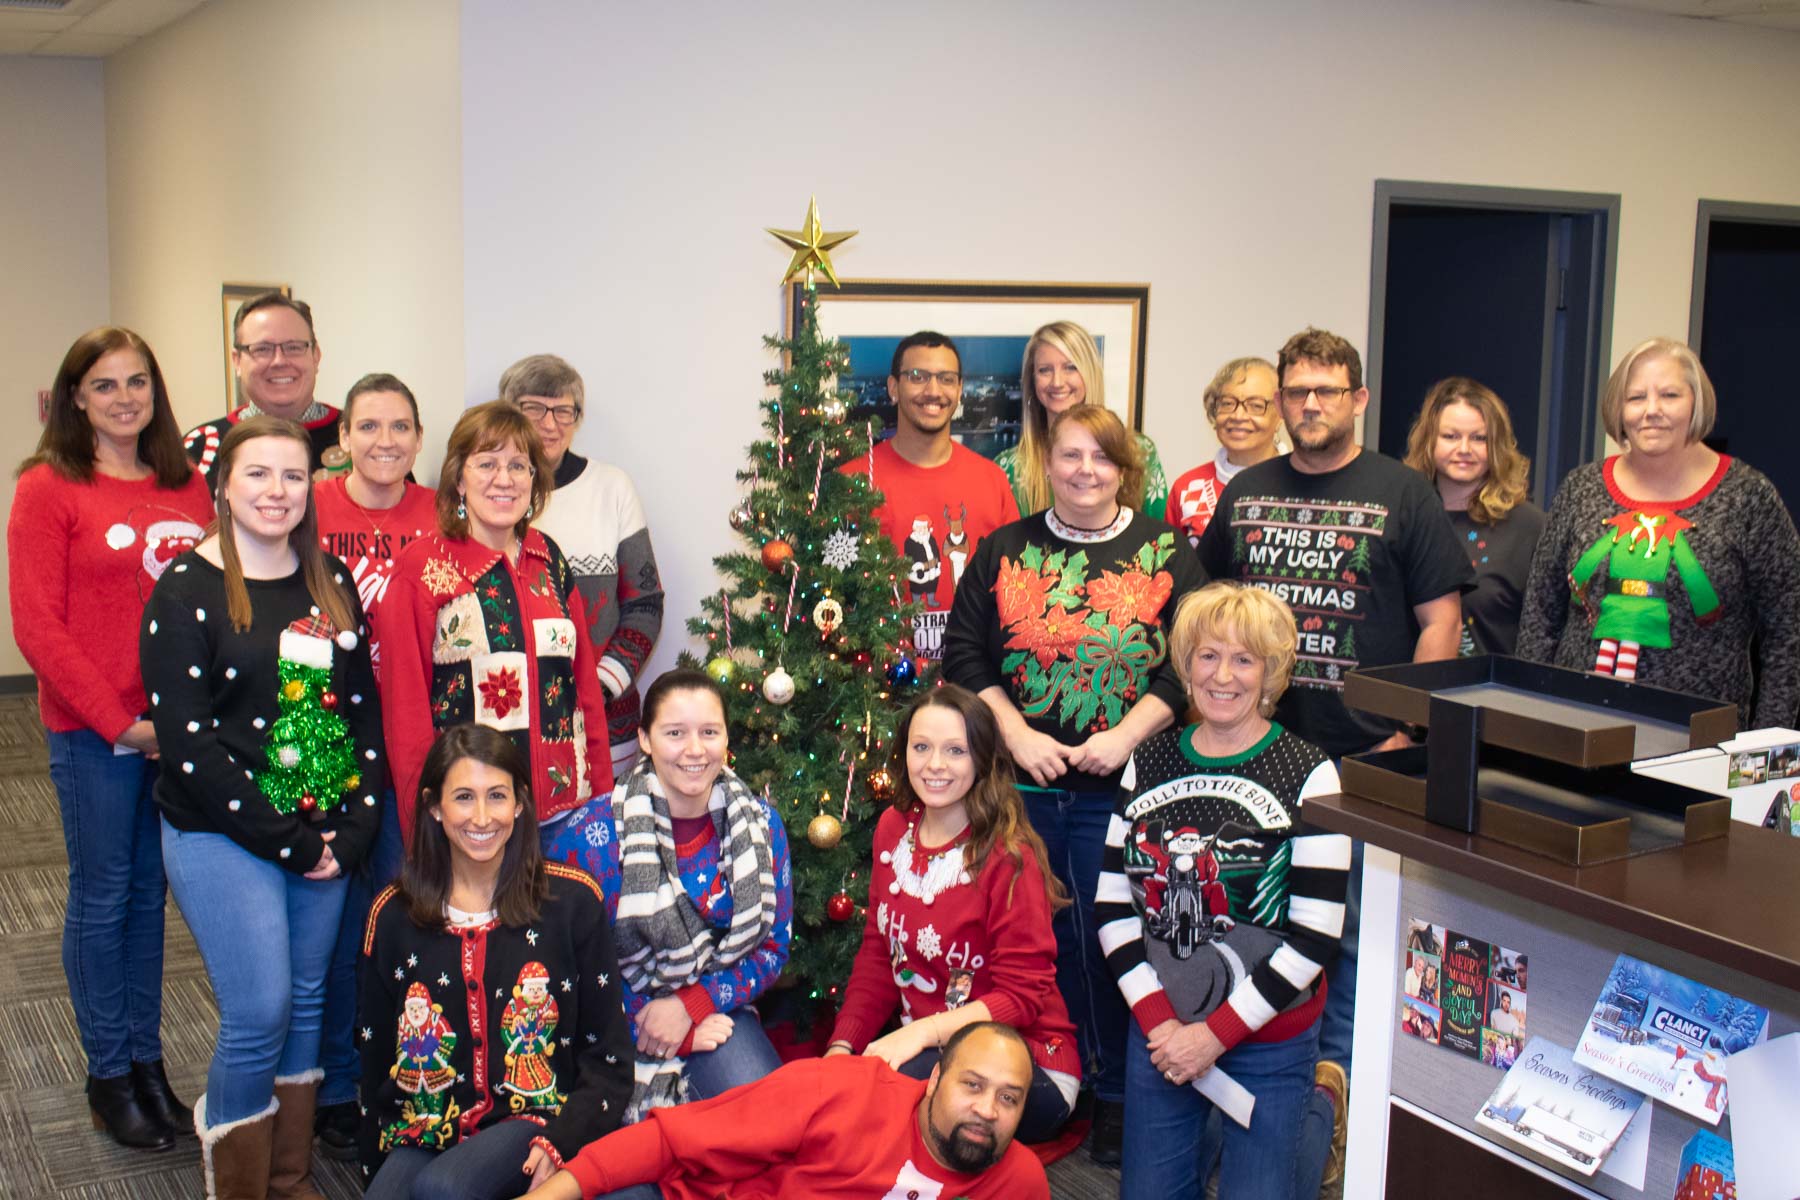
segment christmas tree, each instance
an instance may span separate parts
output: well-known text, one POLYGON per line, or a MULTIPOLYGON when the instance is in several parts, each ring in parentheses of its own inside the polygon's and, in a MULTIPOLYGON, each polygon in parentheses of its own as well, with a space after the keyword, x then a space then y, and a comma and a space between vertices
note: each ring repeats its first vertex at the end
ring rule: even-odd
POLYGON ((838 465, 872 452, 876 430, 874 419, 852 416, 834 381, 849 364, 847 347, 821 336, 811 267, 834 279, 825 250, 848 235, 823 234, 813 208, 803 231, 775 232, 797 250, 789 274, 805 272, 798 326, 790 339, 764 338, 765 345, 783 355, 783 366, 764 374, 769 390, 762 404, 764 437, 748 447, 748 468, 737 473, 749 490, 728 521, 748 546, 713 559, 725 585, 688 627, 708 644, 705 668, 726 690, 733 768, 751 788, 768 796, 789 831, 795 904, 794 932, 787 976, 827 1001, 846 982, 862 932, 873 826, 894 795, 895 781, 888 767, 894 718, 927 682, 909 638, 917 605, 902 599, 905 563, 873 517, 881 498, 868 476, 841 474, 838 465))

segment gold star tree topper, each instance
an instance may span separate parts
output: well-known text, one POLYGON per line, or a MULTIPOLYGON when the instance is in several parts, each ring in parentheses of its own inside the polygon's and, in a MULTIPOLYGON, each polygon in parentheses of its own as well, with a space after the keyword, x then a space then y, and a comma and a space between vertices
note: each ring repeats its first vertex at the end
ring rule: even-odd
POLYGON ((785 285, 803 270, 810 285, 815 267, 835 286, 839 283, 828 252, 856 235, 857 231, 826 232, 819 217, 816 196, 810 198, 808 211, 801 230, 787 230, 768 228, 768 232, 793 249, 794 253, 782 281, 785 285))

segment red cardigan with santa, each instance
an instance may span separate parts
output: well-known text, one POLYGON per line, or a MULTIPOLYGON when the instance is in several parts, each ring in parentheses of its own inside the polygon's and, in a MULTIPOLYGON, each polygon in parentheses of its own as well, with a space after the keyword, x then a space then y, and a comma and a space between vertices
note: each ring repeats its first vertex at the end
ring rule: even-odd
POLYGON ((968 830, 940 848, 920 844, 916 817, 891 808, 882 815, 875 833, 866 929, 832 1036, 859 1053, 880 1033, 898 1007, 903 1023, 923 1019, 972 1001, 985 1001, 993 1020, 1012 1026, 1024 1037, 1038 1066, 1079 1078, 1080 1062, 1074 1031, 1055 983, 1056 946, 1042 870, 1035 854, 1021 850, 1021 866, 1003 847, 993 847, 973 878, 963 865, 968 830))

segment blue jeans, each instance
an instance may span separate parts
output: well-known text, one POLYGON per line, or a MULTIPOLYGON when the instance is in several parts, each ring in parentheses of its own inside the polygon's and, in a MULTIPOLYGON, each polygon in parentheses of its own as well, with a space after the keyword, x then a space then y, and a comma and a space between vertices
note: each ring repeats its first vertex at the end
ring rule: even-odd
MULTIPOLYGON (((1256 1101, 1249 1130, 1223 1119, 1219 1195, 1234 1200, 1300 1200, 1295 1152, 1305 1107, 1311 1093, 1318 1046, 1318 1025, 1293 1038, 1271 1043, 1243 1042, 1222 1056, 1216 1065, 1253 1094, 1256 1101)), ((1152 1064, 1145 1036, 1134 1022, 1129 1030, 1126 1063, 1126 1102, 1120 1200, 1198 1200, 1206 1193, 1200 1157, 1202 1134, 1215 1105, 1188 1085, 1171 1085, 1152 1064)))
MULTIPOLYGON (((1058 1134, 1071 1114, 1069 1105, 1057 1084, 1042 1067, 1034 1063, 1031 1083, 1015 1136, 1019 1142, 1030 1145, 1049 1141, 1058 1134)), ((900 1067, 900 1073, 914 1079, 927 1080, 941 1059, 941 1048, 933 1047, 915 1056, 900 1067)))
POLYGON ((152 795, 159 768, 140 754, 116 755, 108 742, 89 730, 47 733, 50 775, 58 796, 69 871, 67 912, 63 930, 62 960, 89 1075, 109 1079, 125 1075, 133 1062, 153 1063, 161 1060, 160 1024, 165 924, 165 883, 157 811, 152 795))
MULTIPOLYGON (((1338 956, 1327 967, 1328 992, 1319 1027, 1319 1059, 1337 1062, 1348 1075, 1351 1066, 1360 925, 1360 905, 1363 871, 1363 842, 1353 841, 1346 900, 1345 922, 1338 956)), ((1300 1187, 1305 1195, 1315 1195, 1327 1165, 1335 1115, 1331 1102, 1322 1091, 1316 1091, 1309 1100, 1302 1131, 1298 1159, 1300 1187)))
POLYGON ((365 863, 348 877, 345 903, 327 976, 320 1057, 325 1076, 317 1099, 320 1106, 356 1101, 361 1062, 354 1039, 357 997, 356 964, 373 898, 398 876, 404 855, 394 793, 390 788, 384 799, 376 837, 365 863))
POLYGON ((292 1078, 317 1069, 325 978, 345 898, 347 880, 309 881, 253 854, 222 833, 180 831, 165 820, 162 824, 163 853, 171 889, 202 955, 219 1011, 219 1032, 207 1079, 205 1116, 209 1127, 257 1115, 269 1107, 276 1078, 292 1078))
POLYGON ((508 1119, 486 1127, 441 1152, 412 1147, 400 1147, 390 1152, 365 1193, 365 1200, 504 1200, 523 1195, 531 1180, 521 1170, 530 1152, 530 1141, 543 1132, 542 1127, 526 1119, 508 1119))
POLYGON ((746 1006, 730 1012, 734 1025, 731 1037, 714 1051, 690 1053, 684 1060, 684 1073, 691 1099, 709 1099, 735 1087, 762 1079, 781 1065, 780 1059, 762 1027, 758 1013, 754 1008, 746 1006))
POLYGON ((1117 1102, 1125 1098, 1124 1056, 1126 1027, 1131 1023, 1129 1011, 1098 943, 1094 907, 1106 835, 1116 799, 1112 793, 1083 793, 1021 786, 1029 821, 1045 843, 1051 870, 1075 903, 1053 914, 1052 927, 1058 947, 1056 967, 1057 984, 1076 1030, 1085 1076, 1098 1099, 1117 1102))

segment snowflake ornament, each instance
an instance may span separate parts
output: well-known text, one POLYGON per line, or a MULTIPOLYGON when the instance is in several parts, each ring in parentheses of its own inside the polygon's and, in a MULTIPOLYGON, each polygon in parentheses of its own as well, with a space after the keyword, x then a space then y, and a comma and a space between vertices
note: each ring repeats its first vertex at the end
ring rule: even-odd
POLYGON ((847 530, 840 529, 833 532, 825 541, 822 559, 825 566, 838 570, 847 570, 856 560, 859 549, 859 540, 855 534, 847 530))
POLYGON ((941 941, 940 936, 933 925, 928 924, 918 931, 916 939, 916 948, 920 955, 928 961, 935 959, 941 952, 941 941))

